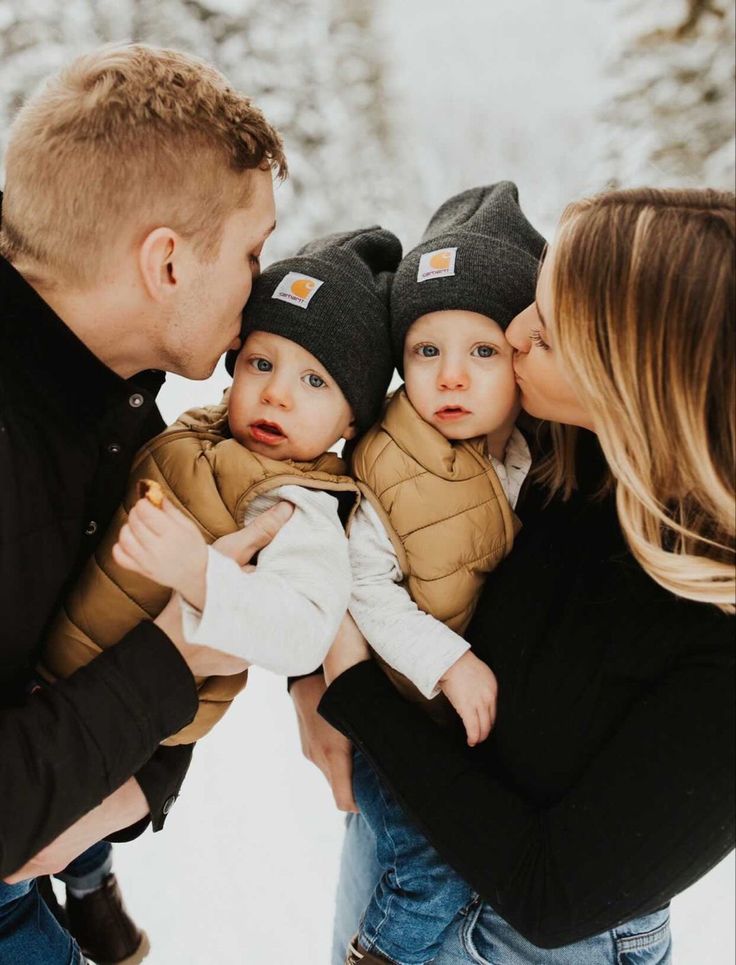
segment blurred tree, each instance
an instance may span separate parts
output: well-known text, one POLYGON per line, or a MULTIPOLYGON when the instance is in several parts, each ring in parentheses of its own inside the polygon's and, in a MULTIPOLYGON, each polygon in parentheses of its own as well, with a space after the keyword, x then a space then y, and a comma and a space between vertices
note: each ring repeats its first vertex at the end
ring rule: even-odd
POLYGON ((610 98, 603 115, 600 142, 600 180, 615 185, 653 184, 658 185, 691 184, 734 189, 736 146, 734 139, 734 8, 730 0, 636 0, 626 0, 621 9, 622 28, 620 46, 614 55, 610 70, 610 98))
POLYGON ((187 50, 217 65, 235 86, 249 94, 284 135, 291 172, 290 180, 278 190, 279 229, 265 252, 268 260, 285 255, 314 235, 397 218, 407 198, 394 176, 395 156, 385 87, 381 40, 375 20, 374 5, 355 0, 241 0, 236 4, 223 0, 71 0, 63 4, 32 0, 2 0, 0 7, 0 150, 13 114, 42 79, 83 50, 111 41, 131 40, 187 50))

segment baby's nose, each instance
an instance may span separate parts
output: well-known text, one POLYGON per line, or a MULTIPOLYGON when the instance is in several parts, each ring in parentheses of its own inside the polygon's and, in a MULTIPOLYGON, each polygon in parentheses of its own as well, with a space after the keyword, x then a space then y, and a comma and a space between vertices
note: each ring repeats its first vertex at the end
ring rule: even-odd
POLYGON ((442 370, 439 377, 439 384, 440 388, 449 389, 461 389, 466 387, 468 383, 468 377, 466 372, 460 367, 449 367, 442 370))
POLYGON ((290 393, 285 383, 274 380, 267 384, 262 394, 262 400, 265 404, 269 404, 281 408, 290 409, 292 402, 290 393))

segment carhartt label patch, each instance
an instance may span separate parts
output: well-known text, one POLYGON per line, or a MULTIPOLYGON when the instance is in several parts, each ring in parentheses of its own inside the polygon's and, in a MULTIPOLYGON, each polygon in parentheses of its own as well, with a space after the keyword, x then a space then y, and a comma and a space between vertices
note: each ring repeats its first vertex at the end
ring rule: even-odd
POLYGON ((422 254, 420 259, 416 281, 421 282, 431 279, 455 275, 455 264, 458 247, 440 249, 422 254))
POLYGON ((274 291, 272 298, 284 301, 306 309, 315 293, 325 282, 310 276, 294 272, 288 272, 274 291))

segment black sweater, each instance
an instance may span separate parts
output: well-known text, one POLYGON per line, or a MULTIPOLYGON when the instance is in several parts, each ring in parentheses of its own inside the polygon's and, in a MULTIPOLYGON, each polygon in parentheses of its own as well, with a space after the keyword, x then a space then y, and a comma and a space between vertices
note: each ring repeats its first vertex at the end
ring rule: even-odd
POLYGON ((624 544, 612 499, 597 502, 581 495, 543 507, 540 493, 532 488, 519 510, 525 525, 510 556, 489 578, 467 636, 475 653, 493 667, 499 682, 499 718, 490 739, 473 751, 464 746, 462 732, 443 731, 397 694, 374 662, 362 662, 333 681, 320 706, 323 715, 361 747, 444 858, 529 941, 546 948, 575 942, 663 906, 726 855, 734 842, 734 620, 712 606, 680 601, 653 582, 635 562, 624 544))
MULTIPOLYGON (((192 674, 169 639, 153 623, 141 623, 121 643, 57 686, 29 696, 28 687, 44 633, 68 589, 99 542, 124 492, 131 463, 138 448, 164 426, 154 398, 164 376, 149 371, 127 382, 105 367, 76 337, 6 260, 0 262, 0 878, 16 870, 41 848, 135 773, 148 801, 155 830, 161 827, 179 790, 191 758, 192 746, 159 747, 159 742, 191 720, 198 705, 192 674)), ((141 821, 130 833, 143 829, 141 821)))

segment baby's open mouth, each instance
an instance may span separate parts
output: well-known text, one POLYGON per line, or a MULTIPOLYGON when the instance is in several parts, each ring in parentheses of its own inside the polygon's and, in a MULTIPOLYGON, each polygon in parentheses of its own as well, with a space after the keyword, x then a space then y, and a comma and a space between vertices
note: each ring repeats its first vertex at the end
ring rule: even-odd
POLYGON ((250 427, 251 433, 256 440, 271 445, 275 445, 283 441, 287 438, 284 432, 278 424, 265 421, 259 421, 251 424, 250 427))
POLYGON ((447 405, 436 411, 435 415, 441 420, 447 421, 460 418, 468 414, 471 414, 469 410, 461 406, 447 405))

